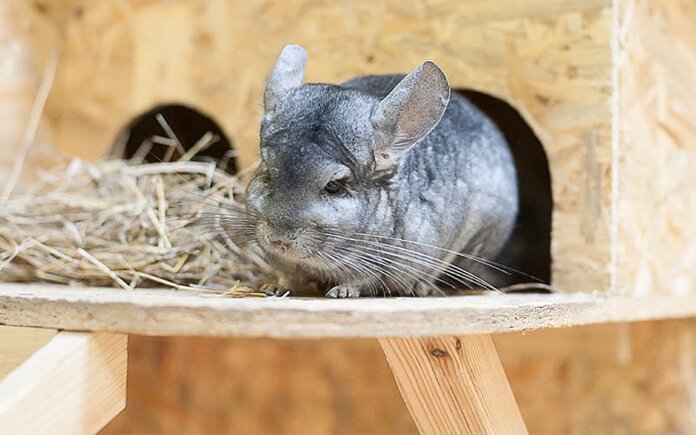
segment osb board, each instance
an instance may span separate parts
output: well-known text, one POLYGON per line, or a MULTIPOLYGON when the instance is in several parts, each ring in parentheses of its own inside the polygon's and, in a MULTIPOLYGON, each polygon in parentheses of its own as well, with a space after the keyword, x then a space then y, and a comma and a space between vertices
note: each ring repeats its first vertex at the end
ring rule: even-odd
POLYGON ((648 298, 588 295, 581 293, 547 295, 543 294, 458 296, 434 298, 367 298, 351 299, 303 298, 235 298, 184 291, 157 289, 128 290, 108 288, 84 288, 54 285, 32 285, 0 284, 0 324, 19 326, 37 326, 74 330, 89 330, 132 333, 150 335, 199 335, 203 336, 338 337, 435 336, 492 333, 587 324, 696 316, 696 296, 676 297, 653 296, 648 298))
MULTIPOLYGON (((26 129, 44 65, 48 55, 42 44, 36 47, 35 43, 55 39, 55 33, 48 22, 32 13, 32 9, 28 3, 2 1, 0 5, 0 117, 2 124, 0 131, 0 179, 7 180, 9 169, 17 156, 26 129)), ((44 130, 39 130, 34 142, 44 143, 48 140, 44 130)), ((28 159, 28 165, 39 165, 35 154, 31 154, 28 159)), ((27 170, 21 177, 21 182, 30 182, 32 179, 27 170)))
MULTIPOLYGON (((376 340, 280 340, 258 339, 162 338, 132 336, 129 341, 128 407, 104 430, 103 434, 228 433, 346 434, 357 433, 386 434, 417 434, 376 340)), ((494 340, 530 434, 686 434, 696 432, 696 320, 640 323, 629 325, 608 325, 496 335, 494 340)))
POLYGON ((236 1, 104 2, 25 0, 33 15, 54 24, 60 37, 41 41, 43 47, 60 47, 61 59, 57 79, 45 113, 55 140, 63 149, 94 158, 104 153, 121 127, 137 114, 160 102, 177 101, 190 104, 212 114, 233 137, 243 166, 257 159, 258 123, 264 79, 282 45, 290 41, 302 44, 310 51, 307 80, 337 82, 358 75, 408 71, 427 58, 439 62, 455 87, 477 89, 503 98, 515 105, 544 141, 550 162, 554 196, 553 247, 555 286, 564 291, 609 291, 610 123, 611 66, 610 43, 611 17, 610 0, 526 0, 407 3, 397 0, 343 2, 306 0, 287 2, 268 0, 249 2, 236 1))
POLYGON ((615 162, 616 170, 616 279, 615 287, 624 293, 641 295, 657 291, 679 295, 696 293, 696 74, 696 4, 691 0, 675 0, 656 2, 645 0, 623 0, 618 2, 618 67, 619 95, 617 111, 618 142, 615 162))

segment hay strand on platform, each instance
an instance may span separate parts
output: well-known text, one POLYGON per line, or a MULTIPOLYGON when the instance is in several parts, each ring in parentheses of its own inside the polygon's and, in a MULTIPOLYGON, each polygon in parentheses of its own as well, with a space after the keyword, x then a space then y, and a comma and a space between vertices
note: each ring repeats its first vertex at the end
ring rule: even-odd
POLYGON ((212 163, 188 161, 134 165, 121 161, 106 161, 94 164, 74 159, 70 164, 46 174, 44 183, 30 194, 4 201, 0 216, 0 281, 27 282, 40 281, 91 286, 116 286, 126 289, 151 285, 166 286, 182 289, 218 291, 235 296, 258 295, 253 289, 272 278, 269 267, 254 251, 236 249, 228 238, 220 239, 221 231, 205 231, 189 225, 204 214, 242 206, 243 185, 237 178, 219 170, 212 163))

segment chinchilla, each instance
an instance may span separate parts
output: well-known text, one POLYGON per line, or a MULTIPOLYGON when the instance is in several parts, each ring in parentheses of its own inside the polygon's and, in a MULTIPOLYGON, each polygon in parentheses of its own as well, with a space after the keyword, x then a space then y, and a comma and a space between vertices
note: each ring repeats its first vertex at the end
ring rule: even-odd
POLYGON ((287 45, 281 52, 266 84, 260 134, 260 164, 246 191, 246 217, 251 236, 282 275, 278 286, 301 291, 309 280, 323 284, 328 297, 350 297, 376 295, 426 295, 440 293, 444 282, 491 289, 492 285, 480 276, 510 236, 519 206, 515 168, 508 145, 496 125, 462 96, 451 92, 447 77, 435 63, 427 60, 407 75, 360 76, 341 84, 302 84, 307 54, 299 45, 287 45))

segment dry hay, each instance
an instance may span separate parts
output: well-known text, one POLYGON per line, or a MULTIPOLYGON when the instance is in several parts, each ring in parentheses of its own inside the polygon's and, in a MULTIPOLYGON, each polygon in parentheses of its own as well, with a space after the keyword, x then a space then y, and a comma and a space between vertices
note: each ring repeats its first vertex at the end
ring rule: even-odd
POLYGON ((0 212, 0 281, 31 282, 38 281, 89 286, 118 286, 129 289, 147 285, 167 286, 179 289, 211 290, 236 296, 261 294, 252 290, 273 278, 268 265, 252 250, 241 250, 218 228, 211 226, 209 218, 205 231, 190 224, 203 216, 211 216, 223 210, 242 209, 243 185, 239 179, 217 169, 214 163, 187 161, 133 165, 117 160, 94 163, 75 160, 46 175, 43 183, 31 193, 5 201, 0 212))

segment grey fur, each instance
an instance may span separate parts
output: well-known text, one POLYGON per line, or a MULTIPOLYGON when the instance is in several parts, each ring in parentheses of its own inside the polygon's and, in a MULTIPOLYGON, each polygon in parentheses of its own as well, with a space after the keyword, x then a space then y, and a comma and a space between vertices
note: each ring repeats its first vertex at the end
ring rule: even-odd
MULTIPOLYGON (((295 60, 304 58, 300 47, 284 48, 266 89, 266 111, 261 126, 261 164, 247 190, 247 210, 256 220, 255 238, 270 260, 297 287, 305 280, 318 280, 328 285, 327 296, 340 297, 362 295, 396 289, 402 294, 426 294, 442 270, 440 261, 451 262, 457 258, 451 250, 490 259, 502 248, 513 227, 517 211, 517 186, 513 160, 504 138, 491 121, 459 94, 451 94, 444 74, 433 62, 426 62, 408 75, 361 76, 339 85, 297 83, 303 72, 292 68, 286 81, 277 65, 305 63, 286 60, 289 52, 295 60), (339 180, 344 192, 332 195, 324 190, 328 181, 339 180), (385 249, 384 260, 372 258, 385 249), (420 252, 427 261, 407 252, 420 252), (389 264, 398 262, 405 265, 390 268, 389 264)), ((471 273, 480 273, 481 261, 469 260, 458 265, 471 273)))

